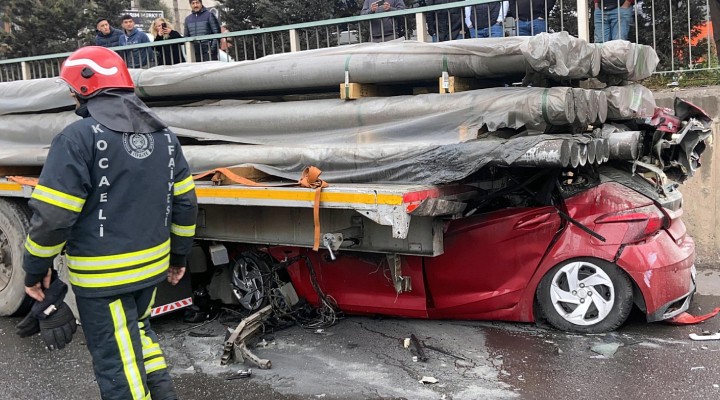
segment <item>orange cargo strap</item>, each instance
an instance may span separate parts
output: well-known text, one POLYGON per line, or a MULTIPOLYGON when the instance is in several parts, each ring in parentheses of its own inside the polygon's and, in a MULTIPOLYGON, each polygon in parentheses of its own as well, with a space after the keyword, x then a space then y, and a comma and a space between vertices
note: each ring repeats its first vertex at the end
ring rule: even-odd
POLYGON ((315 188, 315 197, 313 206, 314 226, 314 239, 313 250, 316 251, 319 249, 320 235, 320 223, 319 216, 320 196, 322 188, 329 187, 328 183, 320 179, 319 177, 322 171, 316 167, 312 166, 305 168, 299 181, 300 186, 308 188, 315 188))
POLYGON ((9 176, 6 178, 10 181, 23 185, 25 185, 34 187, 38 184, 39 180, 38 178, 27 177, 19 176, 9 176))
POLYGON ((198 180, 211 174, 213 174, 211 180, 214 185, 220 185, 222 182, 222 177, 224 176, 233 182, 236 183, 248 186, 253 186, 258 187, 267 185, 260 183, 254 181, 236 174, 227 168, 220 168, 212 170, 192 176, 194 180, 198 180))

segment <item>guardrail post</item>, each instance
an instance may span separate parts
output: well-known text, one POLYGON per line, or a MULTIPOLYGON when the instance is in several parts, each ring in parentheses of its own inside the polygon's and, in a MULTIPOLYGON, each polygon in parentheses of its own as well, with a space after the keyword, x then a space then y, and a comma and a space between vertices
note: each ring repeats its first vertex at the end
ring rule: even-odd
POLYGON ((296 52, 301 51, 300 44, 300 37, 296 29, 291 29, 289 30, 290 42, 290 51, 292 52, 296 52))
POLYGON ((195 55, 194 46, 193 42, 186 42, 184 43, 185 49, 186 61, 190 63, 193 63, 198 61, 195 59, 195 55))
MULTIPOLYGON (((427 40, 428 32, 425 15, 425 14, 421 12, 415 14, 416 18, 416 40, 420 42, 426 42, 427 40)), ((579 0, 577 1, 583 1, 579 0)))
POLYGON ((577 0, 578 31, 578 37, 587 41, 590 42, 589 31, 589 25, 588 0, 577 0))
POLYGON ((31 65, 27 62, 23 61, 22 63, 21 61, 21 71, 22 79, 25 80, 31 80, 32 76, 30 66, 31 65))

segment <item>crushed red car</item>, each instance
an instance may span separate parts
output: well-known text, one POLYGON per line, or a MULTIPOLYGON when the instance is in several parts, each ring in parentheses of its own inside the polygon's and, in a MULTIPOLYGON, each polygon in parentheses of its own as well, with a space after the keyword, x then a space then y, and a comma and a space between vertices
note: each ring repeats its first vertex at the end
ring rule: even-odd
POLYGON ((661 150, 635 162, 622 162, 576 169, 492 169, 471 177, 468 182, 508 182, 501 190, 483 190, 478 185, 478 195, 469 201, 464 218, 446 220, 443 227, 444 253, 436 257, 398 256, 342 251, 330 257, 327 251, 316 252, 296 247, 270 247, 264 250, 275 260, 299 259, 287 269, 297 293, 317 306, 322 300, 313 281, 321 288, 322 298, 330 298, 341 311, 357 314, 377 314, 416 318, 501 320, 531 322, 542 318, 560 330, 592 333, 614 330, 624 323, 634 305, 644 312, 649 322, 669 319, 687 310, 695 290, 695 246, 682 220, 682 196, 675 181, 682 181, 697 168, 704 144, 699 138, 707 138, 709 117, 689 103, 678 101, 675 112, 682 122, 669 129, 665 110, 658 110, 654 123, 661 127, 666 142, 674 146, 655 146, 661 150), (411 290, 397 290, 393 276, 398 265, 411 290), (691 146, 680 146, 681 141, 694 135, 691 146), (658 163, 672 168, 654 168, 658 163))

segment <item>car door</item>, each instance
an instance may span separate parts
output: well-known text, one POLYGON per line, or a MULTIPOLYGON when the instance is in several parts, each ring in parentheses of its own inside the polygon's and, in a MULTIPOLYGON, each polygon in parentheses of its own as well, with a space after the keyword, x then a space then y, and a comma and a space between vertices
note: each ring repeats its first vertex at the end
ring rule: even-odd
POLYGON ((517 304, 519 298, 561 225, 561 220, 554 207, 544 207, 507 209, 448 222, 444 238, 444 254, 437 257, 427 257, 424 264, 429 308, 432 312, 431 318, 486 318, 499 310, 510 308, 517 304))

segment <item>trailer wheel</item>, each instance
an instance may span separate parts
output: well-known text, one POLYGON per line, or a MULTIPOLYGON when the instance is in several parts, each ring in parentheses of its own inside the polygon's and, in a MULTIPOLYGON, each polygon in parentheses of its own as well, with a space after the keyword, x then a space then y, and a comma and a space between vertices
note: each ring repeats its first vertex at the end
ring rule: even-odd
POLYGON ((6 199, 0 199, 0 316, 9 316, 26 310, 31 303, 24 290, 24 282, 25 274, 22 268, 22 264, 24 248, 24 243, 29 227, 29 210, 24 204, 6 199))
POLYGON ((599 259, 583 258, 561 263, 550 270, 543 278, 537 290, 536 296, 541 313, 552 326, 563 331, 586 333, 600 333, 614 330, 621 326, 629 316, 633 303, 632 285, 628 276, 614 264, 599 259))

